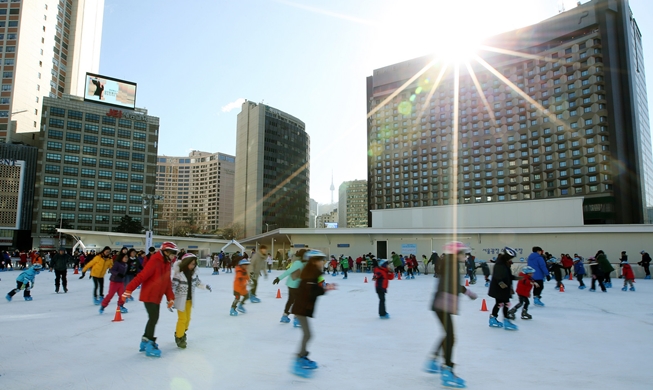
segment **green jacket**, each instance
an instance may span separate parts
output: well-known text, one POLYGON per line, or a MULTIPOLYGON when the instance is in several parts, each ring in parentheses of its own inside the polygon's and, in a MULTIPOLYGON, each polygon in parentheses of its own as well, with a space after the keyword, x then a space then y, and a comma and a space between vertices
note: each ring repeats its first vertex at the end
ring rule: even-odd
POLYGON ((392 255, 392 260, 393 266, 397 267, 402 265, 401 257, 399 255, 395 254, 392 255))
POLYGON ((341 265, 344 269, 348 269, 349 267, 349 262, 347 257, 344 257, 340 259, 340 263, 341 265))
POLYGON ((602 255, 597 256, 597 261, 601 269, 605 274, 609 274, 614 271, 614 268, 610 263, 605 254, 600 254, 602 255))

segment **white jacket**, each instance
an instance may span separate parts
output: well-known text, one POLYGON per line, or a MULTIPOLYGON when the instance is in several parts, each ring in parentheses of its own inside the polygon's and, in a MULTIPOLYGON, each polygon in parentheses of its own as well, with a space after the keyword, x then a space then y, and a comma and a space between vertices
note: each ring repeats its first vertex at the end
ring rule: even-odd
MULTIPOLYGON (((185 274, 179 269, 180 261, 176 261, 173 266, 172 288, 175 295, 174 306, 177 310, 182 312, 185 311, 187 297, 188 295, 188 281, 185 274)), ((194 272, 192 276, 191 287, 192 285, 192 292, 191 290, 192 297, 195 297, 195 287, 199 287, 206 290, 206 285, 201 282, 196 272, 194 272)))

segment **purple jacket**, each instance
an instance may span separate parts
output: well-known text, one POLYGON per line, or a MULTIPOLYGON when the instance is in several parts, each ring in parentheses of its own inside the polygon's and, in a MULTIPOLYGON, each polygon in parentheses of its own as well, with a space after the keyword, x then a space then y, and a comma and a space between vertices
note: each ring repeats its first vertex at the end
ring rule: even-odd
POLYGON ((121 283, 124 282, 125 275, 127 270, 127 263, 126 263, 119 261, 114 261, 113 265, 110 270, 111 276, 109 281, 121 283))

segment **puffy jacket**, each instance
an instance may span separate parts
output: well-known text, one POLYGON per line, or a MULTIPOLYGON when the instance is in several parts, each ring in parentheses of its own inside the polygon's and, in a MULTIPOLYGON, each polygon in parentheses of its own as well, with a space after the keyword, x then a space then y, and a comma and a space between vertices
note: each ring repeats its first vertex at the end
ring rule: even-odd
POLYGON ((622 266, 622 274, 625 280, 634 280, 635 278, 634 273, 630 264, 626 263, 623 263, 622 266))
POLYGON ((51 266, 54 270, 59 271, 63 271, 67 270, 67 265, 72 262, 72 258, 69 254, 65 253, 63 255, 58 253, 52 257, 51 264, 51 266))
POLYGON ((248 294, 247 288, 247 284, 250 278, 248 272, 241 266, 236 266, 235 270, 236 272, 234 282, 234 286, 233 288, 235 292, 243 296, 248 294))
MULTIPOLYGON (((185 273, 180 270, 180 262, 176 262, 173 266, 172 288, 174 292, 174 305, 177 310, 181 312, 185 312, 186 303, 188 295, 188 286, 189 288, 188 280, 185 273)), ((206 285, 201 282, 196 272, 193 272, 191 279, 191 297, 195 297, 195 288, 198 287, 206 290, 206 285)))
POLYGON ((584 265, 582 261, 577 261, 574 265, 574 271, 576 275, 585 275, 586 273, 586 271, 584 265))
POLYGON ((375 285, 376 289, 381 288, 385 290, 388 288, 389 280, 393 280, 394 276, 394 273, 388 270, 387 267, 377 267, 373 270, 376 277, 375 285))
POLYGON ((142 285, 139 300, 144 302, 160 304, 164 294, 168 301, 174 300, 174 294, 172 290, 171 275, 171 266, 170 262, 166 261, 161 251, 157 251, 152 255, 142 271, 126 286, 126 291, 132 292, 140 285, 142 285))
POLYGON ((459 265, 454 256, 448 255, 443 255, 438 261, 438 267, 437 271, 439 275, 439 281, 435 295, 432 304, 432 310, 445 312, 453 314, 457 314, 458 306, 458 294, 468 291, 460 282, 459 265))
POLYGON ((614 268, 610 263, 605 254, 599 254, 596 259, 602 271, 607 275, 614 271, 614 268))
POLYGON ((294 289, 298 288, 301 281, 300 276, 301 272, 303 269, 306 263, 300 260, 295 260, 291 265, 289 269, 288 269, 277 278, 281 280, 289 276, 285 284, 290 288, 294 288, 294 289))
POLYGON ((344 256, 340 261, 340 263, 343 269, 349 269, 349 263, 348 258, 344 258, 344 256))
POLYGON ((500 302, 508 302, 512 295, 512 282, 514 278, 511 271, 510 267, 506 261, 500 256, 494 266, 491 280, 489 288, 488 295, 496 299, 500 302), (504 286, 500 286, 503 281, 504 286))
POLYGON ((310 317, 314 314, 316 299, 325 293, 323 271, 314 267, 308 269, 305 267, 301 275, 301 281, 298 288, 296 300, 291 310, 292 314, 310 317))
POLYGON ((522 277, 517 283, 516 291, 519 296, 526 297, 530 297, 533 286, 533 279, 528 274, 520 273, 519 276, 522 277))
POLYGON ((566 256, 565 256, 563 257, 562 258, 562 266, 565 268, 571 268, 573 265, 573 261, 570 257, 566 256))
POLYGON ((392 257, 392 262, 394 267, 398 267, 402 266, 402 261, 400 256, 396 254, 393 254, 392 257))
POLYGON ((546 263, 544 259, 540 254, 536 252, 532 252, 529 256, 527 260, 528 266, 533 267, 535 271, 532 276, 533 280, 543 280, 549 273, 546 263))
POLYGON ((139 273, 143 268, 138 258, 138 257, 134 258, 129 258, 126 264, 127 264, 127 270, 126 274, 129 275, 135 275, 139 273))
POLYGON ((34 285, 34 281, 36 274, 36 270, 32 267, 31 267, 25 271, 21 272, 16 279, 17 282, 20 282, 24 284, 29 283, 33 286, 34 285))
POLYGON ((111 257, 105 258, 101 254, 97 254, 92 260, 85 264, 82 270, 82 273, 86 272, 91 267, 91 276, 99 278, 103 278, 107 271, 112 265, 113 261, 111 257))
POLYGON ((110 277, 110 281, 119 283, 123 283, 127 272, 128 267, 127 263, 120 261, 114 261, 113 265, 109 271, 111 275, 110 277))

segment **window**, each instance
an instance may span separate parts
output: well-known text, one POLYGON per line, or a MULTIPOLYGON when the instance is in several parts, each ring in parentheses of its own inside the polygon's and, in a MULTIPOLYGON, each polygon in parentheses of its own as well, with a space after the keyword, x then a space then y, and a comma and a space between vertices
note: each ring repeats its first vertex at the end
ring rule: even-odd
POLYGON ((126 173, 120 172, 116 172, 115 175, 115 180, 126 181, 128 180, 128 174, 126 173))
POLYGON ((79 164, 79 157, 77 156, 73 156, 68 155, 64 156, 64 162, 68 164, 79 164))
POLYGON ((111 138, 102 137, 101 140, 101 145, 108 146, 109 146, 113 147, 115 143, 115 140, 111 138))
POLYGON ((84 127, 84 131, 88 133, 92 133, 97 134, 99 131, 99 126, 97 125, 86 123, 84 127))
POLYGON ((66 140, 69 141, 76 142, 80 142, 81 140, 81 134, 80 134, 68 132, 66 134, 66 140))
POLYGON ((98 142, 98 138, 97 136, 89 135, 84 135, 84 143, 93 144, 97 144, 98 142))
POLYGON ((81 203, 80 201, 79 206, 79 211, 93 211, 93 204, 91 203, 81 203))

